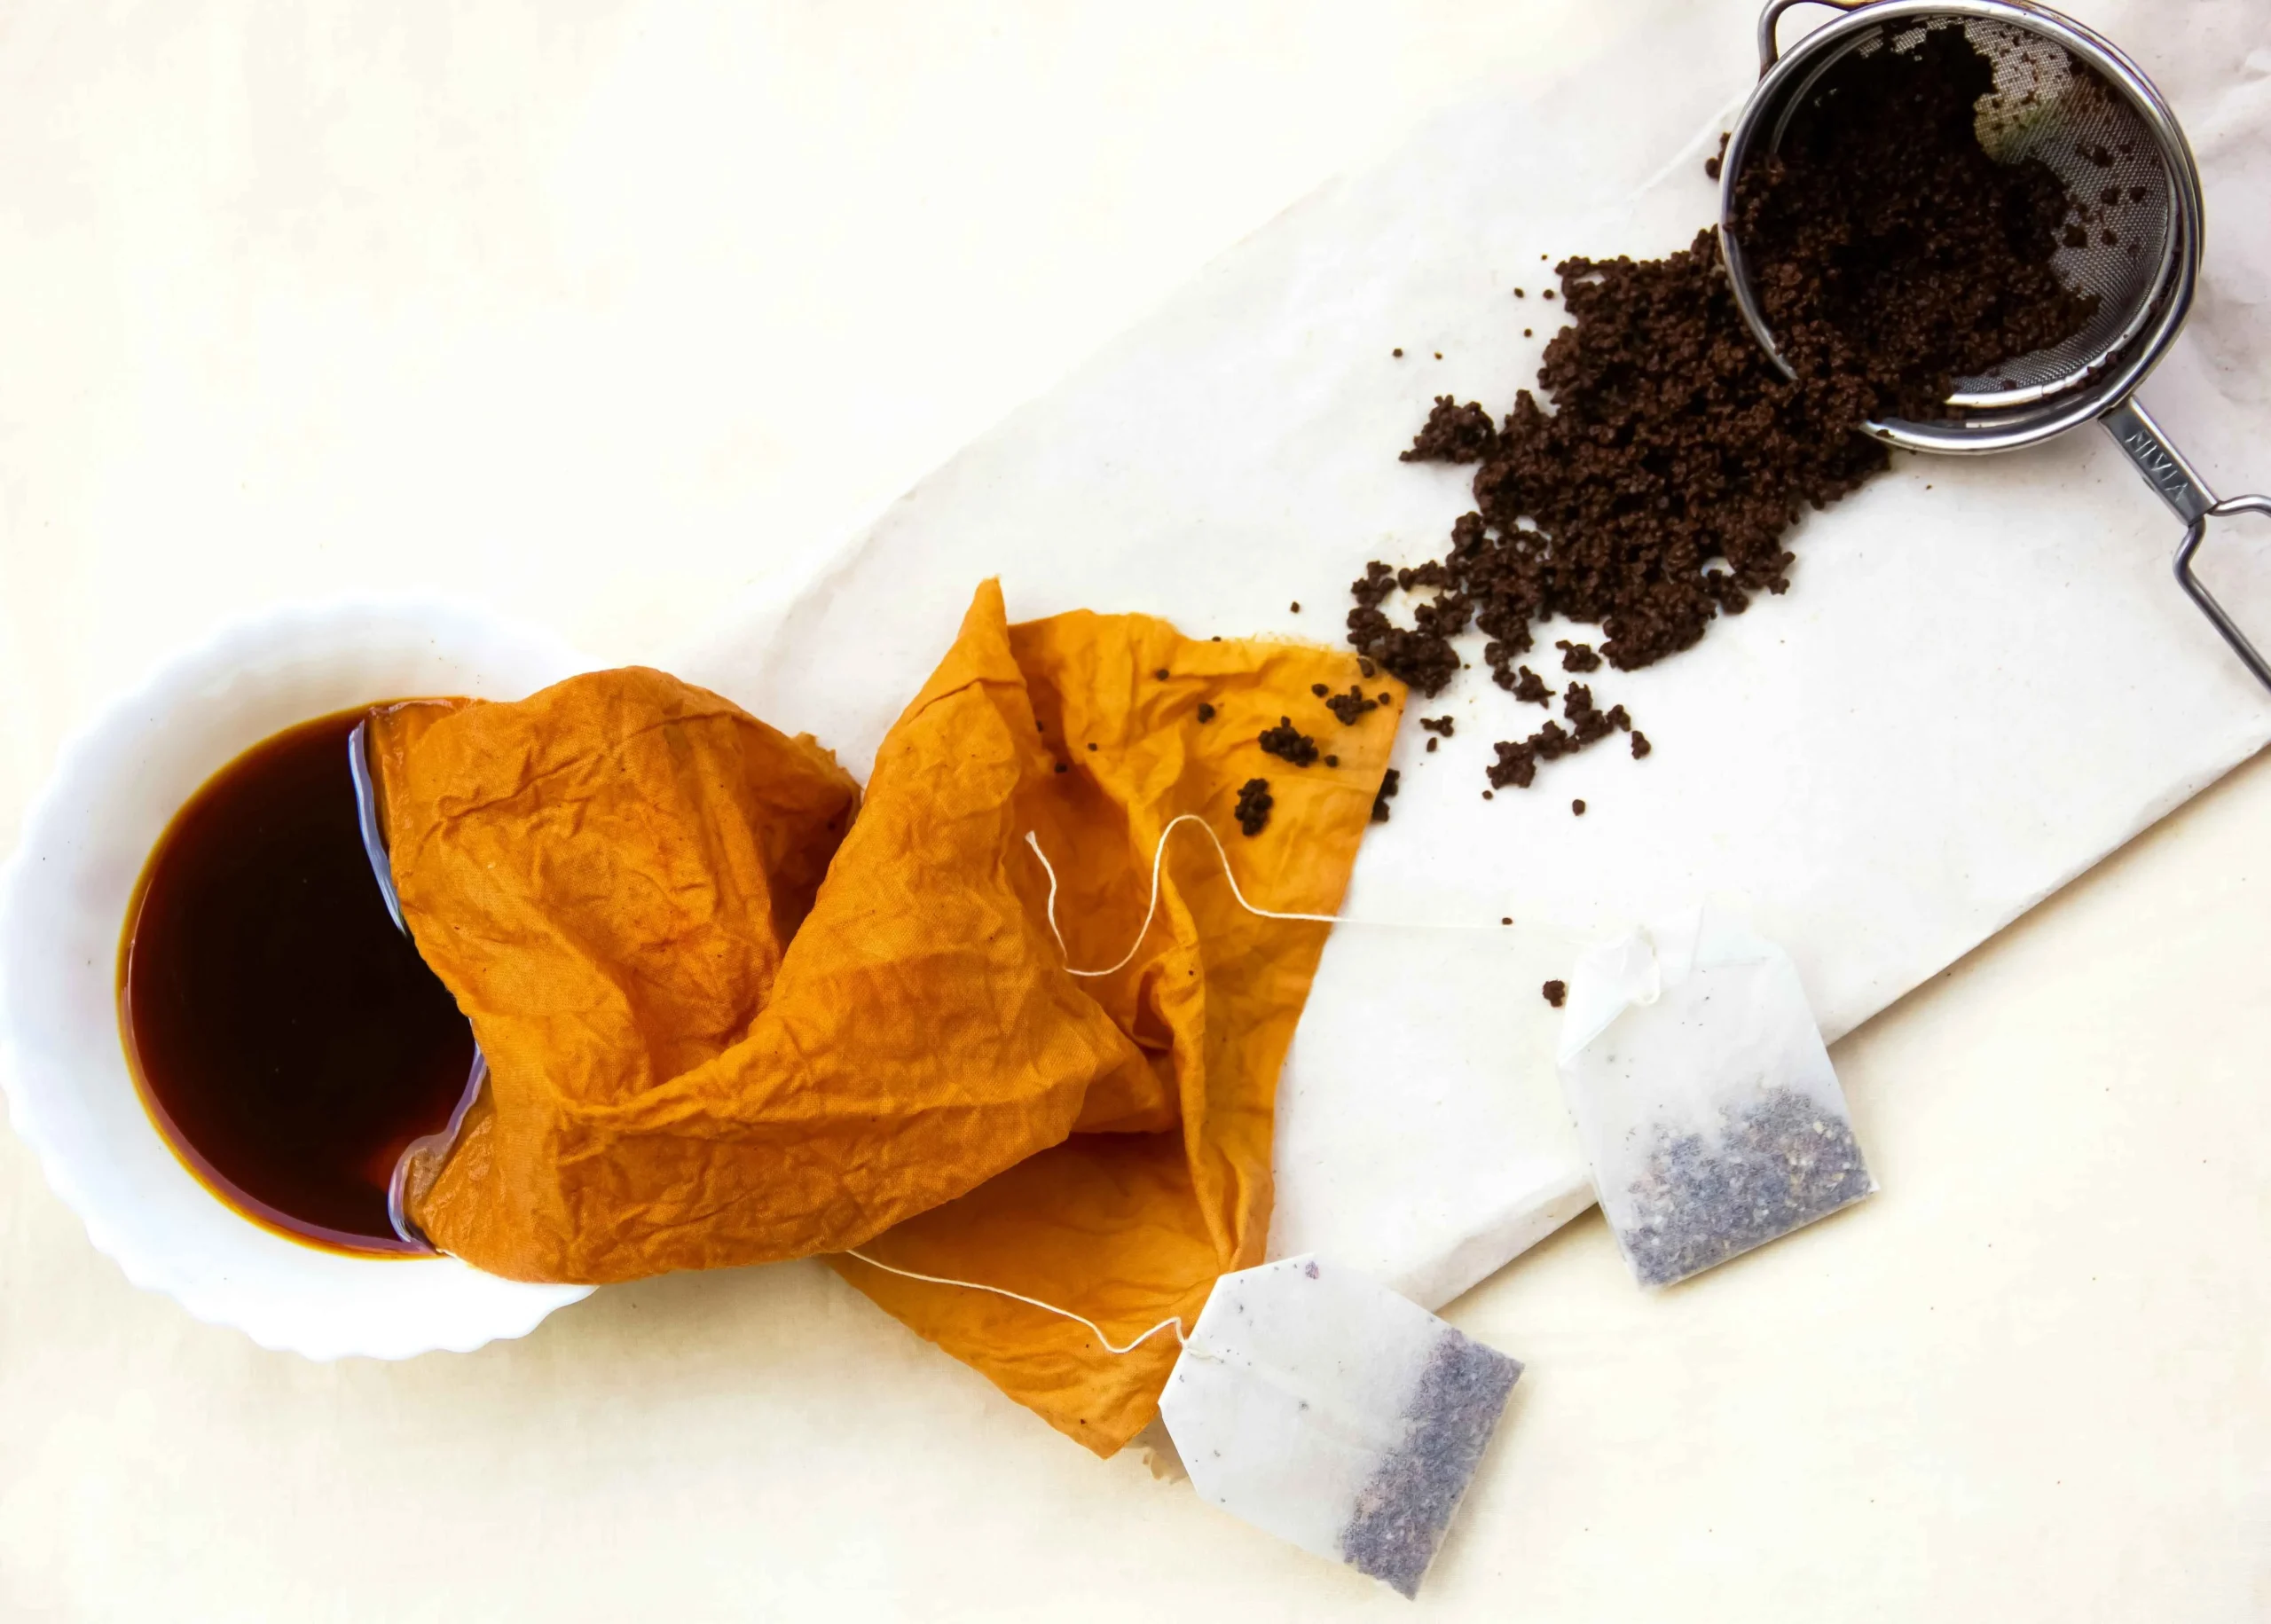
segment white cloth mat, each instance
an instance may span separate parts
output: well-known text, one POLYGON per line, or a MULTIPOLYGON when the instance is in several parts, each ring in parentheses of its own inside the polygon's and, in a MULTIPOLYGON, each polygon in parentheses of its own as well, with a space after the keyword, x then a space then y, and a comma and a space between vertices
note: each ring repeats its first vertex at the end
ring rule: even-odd
MULTIPOLYGON (((1734 906, 1790 952, 1833 1040, 1890 1003, 2271 741, 2271 706, 2168 577, 2178 524, 2095 429, 1994 460, 1911 459, 1798 531, 1793 592, 1715 626, 1702 646, 1644 672, 1596 674, 1600 703, 1624 702, 1657 749, 1638 765, 1612 747, 1544 767, 1534 789, 1480 798, 1490 741, 1527 734, 1537 718, 1472 672, 1424 711, 1456 715, 1459 732, 1432 757, 1408 726, 1394 822, 1367 838, 1345 911, 1363 920, 1471 924, 1513 915, 1506 932, 1337 930, 1281 1086, 1274 1256, 1311 1250, 1375 1273, 1431 1307, 1456 1295, 1590 1203, 1553 1073, 1551 1017, 1536 988, 1582 938, 1705 898, 1734 906)), ((1481 103, 1444 114, 1372 169, 1324 187, 1224 255, 1161 310, 915 487, 792 601, 731 613, 666 663, 779 725, 813 731, 864 775, 882 734, 946 647, 977 580, 998 573, 1018 618, 1080 607, 1157 613, 1196 634, 1288 633, 1338 641, 1348 583, 1372 556, 1409 563, 1440 553, 1470 473, 1395 460, 1436 392, 1504 410, 1530 378, 1558 308, 1536 297, 1562 255, 1668 252, 1714 216, 1701 163, 1753 75, 1750 37, 1717 19, 1650 30, 1643 47, 1534 101, 1481 103)), ((2177 14, 2131 0, 2071 8, 2135 56, 2171 98, 2203 161, 2211 221, 2204 285, 2189 333, 2141 395, 2222 495, 2271 484, 2271 28, 2250 0, 2202 0, 2177 14)), ((2271 526, 2220 530, 2212 577, 2241 616, 2271 631, 2271 526)))

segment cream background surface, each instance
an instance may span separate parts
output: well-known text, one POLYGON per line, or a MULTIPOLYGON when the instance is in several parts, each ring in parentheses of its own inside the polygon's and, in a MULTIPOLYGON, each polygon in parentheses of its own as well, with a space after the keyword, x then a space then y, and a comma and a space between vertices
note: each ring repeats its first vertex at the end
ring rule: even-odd
MULTIPOLYGON (((250 608, 389 584, 453 592, 561 630, 601 661, 641 657, 733 594, 794 585, 914 480, 1152 306, 1217 251, 1437 107, 1481 90, 1519 90, 1686 5, 1228 4, 1088 9, 996 6, 11 7, 0 22, 0 850, 64 738, 159 654, 250 608)), ((1884 1194, 1858 1211, 1662 1298, 1635 1294, 1591 1217, 1462 1298, 1451 1317, 1530 1366, 1420 1608, 1453 1617, 2254 1619, 2271 1610, 2271 1197, 2266 1197, 2269 773, 2259 761, 1836 1048, 1884 1194)), ((1332 1617, 1406 1604, 1215 1514, 1133 1455, 1099 1466, 810 1265, 607 1290, 519 1343, 400 1364, 317 1366, 266 1353, 128 1287, 0 1135, 0 1618, 853 1617, 1332 1617)), ((1750 8, 1710 1, 1741 34, 1750 8)))

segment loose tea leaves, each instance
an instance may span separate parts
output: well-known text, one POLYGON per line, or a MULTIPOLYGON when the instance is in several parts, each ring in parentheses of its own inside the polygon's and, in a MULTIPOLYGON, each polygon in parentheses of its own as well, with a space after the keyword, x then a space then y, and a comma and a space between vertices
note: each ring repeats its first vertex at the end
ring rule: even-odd
POLYGON ((1343 726, 1355 726, 1363 714, 1379 708, 1381 701, 1366 696, 1357 685, 1352 684, 1348 693, 1331 694, 1325 698, 1326 706, 1343 726))
POLYGON ((1858 381, 1843 377, 1784 379, 1744 326, 1719 264, 1715 233, 1705 230, 1688 248, 1656 262, 1567 260, 1559 268, 1574 323, 1549 342, 1538 380, 1554 411, 1525 389, 1502 426, 1485 440, 1462 410, 1440 402, 1412 449, 1426 459, 1474 462, 1477 510, 1459 518, 1443 557, 1400 572, 1376 561, 1355 587, 1348 639, 1363 653, 1430 695, 1442 690, 1459 666, 1449 639, 1472 625, 1488 637, 1483 660, 1501 686, 1514 687, 1517 660, 1532 647, 1534 623, 1558 616, 1602 626, 1599 646, 1570 644, 1560 652, 1573 669, 1638 669, 1693 644, 1719 611, 1739 612, 1756 592, 1785 588, 1791 559, 1780 538, 1804 507, 1835 501, 1886 464, 1882 447, 1852 432, 1872 404, 1858 381), (1392 592, 1433 588, 1404 630, 1379 607, 1392 592))
POLYGON ((1262 730, 1256 741, 1264 752, 1279 757, 1298 767, 1308 767, 1317 760, 1319 750, 1315 740, 1294 727, 1289 717, 1282 717, 1278 726, 1262 730))
POLYGON ((1653 1288, 1679 1281, 1861 1199, 1875 1188, 1852 1131, 1849 1112, 1794 966, 1780 949, 1713 913, 1691 913, 1586 953, 1570 973, 1559 1059, 1561 1080, 1604 1212, 1638 1283, 1653 1288))
MULTIPOLYGON (((1745 169, 1737 213, 1774 329, 1799 376, 1784 378, 1744 325, 1722 268, 1714 230, 1662 260, 1568 258, 1555 269, 1571 322, 1547 343, 1536 394, 1522 390, 1501 423, 1478 404, 1440 396, 1404 459, 1473 464, 1475 510, 1458 518, 1442 557, 1399 569, 1375 560, 1353 586, 1348 641, 1429 697, 1443 691, 1462 667, 1451 639, 1478 630, 1493 680, 1521 700, 1543 700, 1544 683, 1521 664, 1538 623, 1558 616, 1600 626, 1599 639, 1557 643, 1567 671, 1642 668, 1695 644, 1719 615, 1741 613, 1757 594, 1786 592, 1794 559, 1784 537, 1806 510, 1835 503, 1888 465, 1883 445, 1854 431, 1873 417, 1936 414, 1953 382, 2078 332, 2095 306, 2060 284, 2051 263, 2064 232, 2101 217, 2038 161, 2001 165, 1979 145, 1972 106, 1992 84, 1992 67, 1956 27, 1929 32, 1911 49, 1877 48, 1839 79, 1840 113, 1795 129, 1779 155, 1745 169), (1409 626, 1395 623, 1384 606, 1399 591, 1412 599, 1409 626)), ((1550 732, 1502 746, 1493 785, 1523 787, 1561 749, 1550 732)))
POLYGON ((1259 835, 1266 826, 1274 804, 1267 779, 1254 778, 1245 781, 1239 791, 1233 813, 1244 835, 1250 838, 1259 835))
POLYGON ((1988 374, 2008 360, 2063 342, 2097 313, 2098 296, 2068 290, 2051 264, 2069 224, 2097 216, 2039 157, 1999 163, 1979 144, 1976 104, 1994 90, 1994 67, 1958 27, 1930 30, 1906 50, 1881 47, 1850 57, 1833 90, 1800 104, 1776 152, 1752 159, 1737 180, 1735 220, 1747 253, 1757 263, 1756 289, 1779 346, 1802 373, 1860 378, 1869 392, 1870 417, 1937 418, 1958 380, 1988 374))
MULTIPOLYGON (((1538 763, 1573 754, 1619 731, 1630 731, 1631 720, 1621 703, 1604 712, 1596 707, 1588 686, 1573 682, 1564 694, 1564 713, 1570 726, 1550 720, 1542 728, 1521 741, 1500 741, 1493 746, 1497 759, 1486 773, 1493 788, 1527 788, 1534 780, 1538 763)), ((1643 747, 1635 755, 1646 754, 1643 747)))

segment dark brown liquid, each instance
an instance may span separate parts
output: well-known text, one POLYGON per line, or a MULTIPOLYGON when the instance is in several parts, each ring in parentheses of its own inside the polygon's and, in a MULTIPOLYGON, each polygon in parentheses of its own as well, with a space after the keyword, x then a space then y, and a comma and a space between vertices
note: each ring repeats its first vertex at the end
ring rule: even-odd
POLYGON ((128 922, 121 964, 122 1025, 145 1102, 185 1161, 232 1207, 295 1237, 358 1252, 413 1252, 389 1222, 386 1191, 396 1160, 413 1138, 444 1127, 468 1079, 475 1047, 468 1020, 389 916, 360 838, 347 744, 359 710, 306 722, 261 743, 219 771, 177 813, 152 853, 128 922))

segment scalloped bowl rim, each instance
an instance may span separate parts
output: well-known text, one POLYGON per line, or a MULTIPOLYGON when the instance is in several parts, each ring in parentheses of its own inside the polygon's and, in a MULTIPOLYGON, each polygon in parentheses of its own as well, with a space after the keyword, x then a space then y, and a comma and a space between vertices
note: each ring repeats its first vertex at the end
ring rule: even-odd
MULTIPOLYGON (((358 662, 413 671, 422 662, 470 677, 459 689, 512 699, 587 667, 561 639, 457 602, 422 597, 365 597, 293 606, 232 622, 164 661, 69 739, 25 819, 16 850, 0 867, 0 1083, 14 1131, 32 1149, 51 1189, 83 1222, 90 1243, 141 1289, 169 1294, 198 1320, 241 1330, 262 1346, 324 1361, 355 1354, 394 1361, 436 1350, 464 1352, 530 1333, 549 1313, 589 1296, 592 1286, 512 1282, 483 1274, 456 1259, 355 1258, 289 1240, 242 1218, 204 1189, 180 1162, 133 1095, 145 1144, 128 1127, 116 1092, 134 1090, 114 1022, 115 950, 127 902, 117 895, 120 836, 86 834, 87 805, 128 784, 140 749, 163 750, 188 698, 293 679, 288 656, 351 673, 358 662), (103 951, 76 967, 58 967, 38 931, 56 908, 77 906, 83 938, 101 915, 75 894, 117 901, 103 951), (213 1241, 206 1250, 169 1248, 136 1206, 144 1195, 161 1196, 213 1241), (145 1184, 122 1196, 117 1162, 88 1143, 108 1132, 114 1149, 143 1164, 145 1184), (67 984, 82 1017, 33 1007, 42 981, 67 984), (108 1063, 83 1022, 97 977, 104 989, 108 1063), (483 660, 512 675, 484 682, 478 671, 483 660), (179 1207, 186 1185, 210 1212, 179 1207), (153 1144, 180 1182, 154 1170, 153 1144), (111 844, 109 873, 89 851, 111 844), (380 1298, 401 1316, 372 1318, 380 1298), (98 1110, 107 1113, 107 1128, 90 1126, 98 1110), (263 660, 287 662, 263 673, 263 660)), ((396 694, 376 692, 308 709, 233 745, 217 744, 189 790, 243 749, 294 720, 396 694)), ((240 696, 254 712, 289 709, 255 693, 240 696)), ((157 833, 151 831, 131 863, 136 875, 157 833)))

